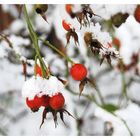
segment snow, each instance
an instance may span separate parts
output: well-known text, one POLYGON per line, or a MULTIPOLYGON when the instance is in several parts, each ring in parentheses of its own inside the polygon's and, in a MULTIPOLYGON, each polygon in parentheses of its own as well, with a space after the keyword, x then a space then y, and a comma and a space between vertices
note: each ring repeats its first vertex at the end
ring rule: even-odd
POLYGON ((19 33, 22 29, 24 29, 25 26, 23 25, 25 25, 21 19, 16 19, 18 20, 13 21, 9 28, 10 32, 15 34, 19 33))
MULTIPOLYGON (((116 111, 116 113, 119 117, 123 118, 131 129, 131 130, 134 134, 135 135, 139 135, 139 131, 140 127, 139 124, 140 110, 138 106, 138 105, 135 104, 130 102, 127 108, 121 109, 118 111, 116 111)), ((129 133, 125 126, 124 125, 121 120, 100 108, 97 108, 95 112, 95 116, 97 116, 103 120, 105 121, 109 121, 113 123, 113 127, 115 128, 114 131, 113 135, 117 135, 116 136, 120 134, 121 132, 121 135, 129 135, 129 133)))
POLYGON ((91 5, 91 6, 93 9, 94 13, 101 16, 102 18, 107 20, 111 18, 110 17, 118 13, 127 13, 132 15, 134 12, 136 7, 137 6, 132 4, 120 5, 121 4, 113 5, 110 4, 106 5, 98 5, 94 4, 96 5, 91 5))
POLYGON ((3 57, 7 56, 6 51, 3 46, 0 46, 0 58, 5 58, 3 57))
POLYGON ((22 96, 25 98, 33 99, 36 95, 40 96, 45 95, 54 96, 52 95, 59 93, 57 92, 62 92, 63 94, 63 90, 64 86, 55 76, 51 76, 49 79, 45 79, 39 76, 33 76, 33 77, 26 81, 23 86, 22 91, 22 96))
POLYGON ((92 37, 93 39, 97 39, 104 47, 108 47, 108 43, 111 43, 112 41, 112 39, 108 32, 102 31, 101 29, 101 25, 98 23, 96 23, 95 26, 85 27, 84 27, 80 30, 78 31, 82 34, 83 34, 84 37, 84 33, 87 32, 92 33, 92 37))
POLYGON ((120 36, 121 45, 120 54, 122 56, 123 60, 125 63, 125 64, 129 64, 131 60, 132 53, 137 52, 138 52, 138 51, 140 48, 139 43, 140 45, 140 26, 131 15, 127 20, 125 24, 124 24, 119 28, 116 30, 116 36, 120 36))
POLYGON ((18 17, 19 15, 19 13, 15 7, 16 6, 13 6, 9 4, 10 5, 6 4, 4 4, 3 3, 2 8, 5 12, 9 12, 13 17, 18 17))
MULTIPOLYGON (((9 32, 9 39, 12 43, 15 52, 21 56, 19 61, 28 61, 26 62, 32 66, 27 66, 27 73, 30 74, 25 82, 22 72, 22 64, 15 64, 7 59, 8 53, 12 50, 5 41, 0 41, 0 78, 1 76, 0 85, 0 106, 7 109, 5 111, 0 113, 1 122, 0 123, 0 128, 5 129, 8 135, 78 135, 77 121, 65 114, 64 118, 67 125, 66 127, 58 118, 58 125, 55 130, 53 119, 51 114, 49 113, 41 130, 39 127, 41 120, 43 108, 40 108, 39 112, 33 114, 27 107, 25 101, 26 97, 33 99, 35 95, 41 96, 45 94, 51 96, 60 92, 65 96, 65 102, 66 108, 74 117, 80 118, 84 114, 83 121, 84 119, 84 125, 80 127, 82 135, 104 135, 104 123, 107 121, 111 122, 114 129, 113 135, 129 135, 128 131, 121 120, 97 106, 92 102, 81 96, 80 101, 78 97, 79 91, 79 82, 73 80, 70 76, 66 77, 66 68, 64 60, 56 54, 49 48, 45 45, 41 44, 40 48, 43 49, 44 61, 47 67, 50 66, 51 72, 55 75, 64 76, 64 79, 68 80, 68 85, 71 90, 78 94, 74 95, 54 76, 52 76, 48 79, 44 79, 38 75, 37 77, 33 76, 34 66, 35 63, 33 59, 27 59, 23 54, 24 46, 32 45, 30 40, 17 35, 23 28, 27 28, 22 18, 20 19, 16 19, 5 32, 9 32), (23 111, 21 118, 16 117, 23 111), (86 108, 86 103, 90 103, 90 107, 86 108), (10 117, 7 116, 8 112, 10 117), (10 105, 6 105, 10 103, 10 105)), ((72 20, 68 14, 64 11, 65 7, 64 5, 58 5, 54 6, 53 11, 50 7, 50 14, 46 14, 49 24, 42 19, 40 15, 36 14, 33 16, 34 13, 30 4, 27 8, 33 19, 34 27, 38 30, 43 32, 45 38, 53 24, 56 31, 57 37, 61 40, 64 45, 66 44, 65 31, 62 26, 62 20, 65 19, 74 27, 79 38, 80 45, 76 47, 73 41, 69 44, 67 54, 71 59, 78 63, 83 63, 88 68, 89 72, 88 78, 92 78, 95 77, 96 82, 106 102, 117 104, 118 102, 118 98, 122 92, 122 79, 121 74, 118 70, 114 69, 105 73, 101 74, 100 73, 109 66, 104 63, 100 66, 98 61, 91 55, 87 56, 88 50, 84 43, 83 37, 85 32, 93 32, 93 38, 97 39, 106 47, 108 42, 112 42, 112 38, 108 32, 102 30, 100 23, 86 27, 88 28, 83 27, 80 31, 80 26, 76 19, 72 20), (75 50, 76 48, 79 52, 75 54, 75 50)), ((115 36, 119 38, 121 42, 120 55, 126 64, 129 63, 133 52, 137 52, 140 47, 140 24, 136 22, 133 16, 129 16, 125 23, 118 28, 115 28, 115 36)), ((127 90, 128 97, 138 102, 135 103, 129 101, 127 106, 119 109, 114 113, 121 117, 126 121, 126 122, 134 135, 140 135, 140 120, 139 122, 140 114, 140 107, 136 104, 140 102, 140 97, 139 92, 140 88, 139 83, 133 83, 127 90)), ((119 12, 127 12, 132 15, 136 6, 137 5, 91 5, 94 13, 108 20, 113 15, 119 12)), ((91 86, 87 84, 83 91, 83 95, 93 95, 98 96, 95 90, 91 86)), ((4 5, 5 11, 9 12, 13 12, 14 17, 18 16, 14 7, 8 5, 4 5)), ((126 81, 127 83, 131 78, 136 76, 129 70, 126 74, 126 81)), ((73 10, 80 11, 80 5, 76 5, 73 10)), ((113 48, 109 48, 108 51, 118 52, 113 48)), ((69 69, 71 66, 69 63, 69 69)))
POLYGON ((22 46, 27 45, 31 44, 30 43, 29 39, 23 39, 22 37, 14 35, 11 35, 9 38, 10 42, 12 42, 13 47, 14 51, 18 54, 22 54, 21 53, 22 46))
POLYGON ((1 53, 0 54, 1 58, 3 56, 7 56, 8 52, 10 51, 14 51, 16 55, 19 55, 20 57, 24 57, 22 56, 24 53, 23 54, 24 50, 23 46, 27 46, 30 45, 30 40, 16 35, 12 34, 6 37, 8 38, 8 39, 12 45, 13 48, 10 48, 8 43, 4 40, 1 41, 0 44, 1 53))
POLYGON ((0 78, 1 76, 0 85, 0 94, 5 93, 7 91, 12 91, 17 89, 21 89, 23 84, 24 79, 21 75, 20 73, 22 72, 22 68, 21 66, 17 66, 13 64, 12 65, 9 61, 5 60, 0 60, 0 78))

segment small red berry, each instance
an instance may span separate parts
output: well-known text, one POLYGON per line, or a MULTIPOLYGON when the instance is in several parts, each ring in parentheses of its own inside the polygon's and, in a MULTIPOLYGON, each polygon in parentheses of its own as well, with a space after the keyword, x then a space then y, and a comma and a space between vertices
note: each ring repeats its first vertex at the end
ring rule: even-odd
POLYGON ((66 3, 65 8, 68 14, 71 14, 72 12, 72 10, 73 4, 67 4, 66 3))
POLYGON ((112 43, 119 48, 120 48, 121 44, 120 40, 119 39, 115 37, 116 38, 114 38, 112 43))
POLYGON ((49 103, 50 97, 46 95, 44 95, 40 98, 42 98, 42 101, 41 106, 48 107, 49 105, 49 103))
POLYGON ((49 104, 52 109, 57 110, 61 109, 64 105, 65 101, 64 96, 60 93, 59 93, 55 95, 50 98, 49 104))
POLYGON ((84 80, 82 79, 86 78, 87 74, 87 68, 82 64, 75 64, 71 67, 70 72, 70 73, 73 79, 79 81, 84 80))
POLYGON ((140 5, 138 5, 135 11, 134 16, 136 20, 136 21, 140 23, 140 5))
POLYGON ((38 111, 39 107, 40 108, 42 104, 42 98, 37 96, 35 96, 33 100, 32 98, 31 100, 27 98, 26 99, 26 103, 27 105, 33 112, 38 111))
POLYGON ((112 48, 112 44, 108 42, 108 48, 112 48))
MULTIPOLYGON (((35 69, 36 71, 36 75, 39 75, 41 78, 43 74, 42 73, 41 67, 37 64, 35 69)), ((46 69, 46 74, 47 76, 48 72, 46 69)), ((49 72, 50 71, 50 67, 48 67, 49 72)))
POLYGON ((62 24, 63 28, 67 31, 71 30, 70 24, 68 23, 64 20, 63 19, 62 24))
POLYGON ((42 76, 42 71, 39 65, 37 63, 36 68, 36 74, 40 76, 41 78, 42 76))

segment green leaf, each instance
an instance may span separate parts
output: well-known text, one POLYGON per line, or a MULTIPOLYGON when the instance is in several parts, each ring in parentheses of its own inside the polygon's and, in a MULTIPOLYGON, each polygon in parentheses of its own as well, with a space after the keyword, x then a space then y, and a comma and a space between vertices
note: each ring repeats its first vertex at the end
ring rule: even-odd
POLYGON ((106 104, 101 107, 110 112, 113 112, 119 109, 118 107, 112 104, 106 104))

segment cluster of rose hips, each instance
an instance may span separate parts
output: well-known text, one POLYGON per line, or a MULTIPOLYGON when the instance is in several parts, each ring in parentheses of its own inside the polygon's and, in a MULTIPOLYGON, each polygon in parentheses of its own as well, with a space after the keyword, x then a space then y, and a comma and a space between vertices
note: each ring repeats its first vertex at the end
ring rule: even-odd
MULTIPOLYGON (((27 98, 26 101, 27 104, 33 112, 38 111, 41 106, 45 107, 49 107, 49 105, 52 109, 56 110, 61 109, 64 105, 65 101, 64 97, 61 93, 57 93, 57 94, 51 97, 48 95, 44 95, 40 97, 36 95, 34 98, 34 99, 31 100, 27 98)), ((81 81, 85 79, 87 75, 87 71, 86 67, 82 64, 77 64, 79 63, 75 64, 71 67, 70 72, 71 75, 73 79, 77 81, 81 81)), ((36 66, 36 74, 39 74, 37 75, 42 76, 42 72, 40 67, 37 64, 36 66)))
POLYGON ((53 116, 55 124, 56 127, 57 121, 57 113, 59 112, 61 114, 62 118, 61 118, 64 123, 63 116, 63 112, 67 112, 68 114, 72 116, 68 111, 63 108, 64 106, 65 100, 64 96, 60 93, 58 93, 56 94, 55 95, 51 97, 47 95, 44 95, 40 97, 36 95, 34 98, 35 99, 29 100, 31 99, 26 98, 26 103, 30 109, 34 112, 38 111, 40 107, 45 107, 42 115, 42 121, 40 127, 41 129, 42 124, 43 126, 44 121, 46 118, 47 113, 51 112, 53 116))
MULTIPOLYGON (((63 122, 64 122, 63 117, 63 113, 65 112, 69 115, 73 117, 68 111, 64 109, 65 99, 62 93, 58 92, 59 93, 55 93, 55 94, 50 96, 47 94, 41 96, 37 95, 32 99, 26 98, 26 103, 29 108, 34 112, 36 112, 41 108, 39 107, 44 107, 44 110, 42 116, 42 122, 40 126, 40 129, 43 124, 46 117, 47 113, 52 113, 54 119, 55 125, 56 127, 57 121, 57 113, 60 113, 60 117, 63 122)), ((42 77, 42 71, 39 65, 37 64, 35 68, 36 68, 36 75, 40 75, 38 76, 42 77)))
POLYGON ((30 109, 34 112, 38 111, 40 107, 50 107, 55 110, 61 109, 64 105, 65 101, 64 96, 60 93, 59 93, 55 94, 55 95, 51 97, 47 95, 44 95, 40 97, 36 95, 33 100, 32 98, 31 100, 27 98, 26 99, 26 103, 30 109))
MULTIPOLYGON (((62 93, 59 92, 54 95, 50 96, 46 94, 41 96, 37 95, 32 99, 26 98, 26 103, 29 108, 34 112, 36 112, 41 108, 39 107, 44 107, 44 110, 42 116, 42 122, 40 127, 42 126, 46 117, 47 113, 52 113, 54 119, 55 125, 56 127, 57 121, 57 113, 60 113, 60 117, 63 122, 64 122, 63 115, 64 111, 65 112, 69 115, 73 117, 68 111, 64 109, 65 99, 62 93)), ((82 64, 77 63, 73 65, 70 70, 70 73, 73 79, 77 81, 85 81, 87 75, 87 71, 86 67, 82 64)), ((42 71, 39 65, 37 64, 35 68, 36 68, 36 74, 42 77, 42 71)))

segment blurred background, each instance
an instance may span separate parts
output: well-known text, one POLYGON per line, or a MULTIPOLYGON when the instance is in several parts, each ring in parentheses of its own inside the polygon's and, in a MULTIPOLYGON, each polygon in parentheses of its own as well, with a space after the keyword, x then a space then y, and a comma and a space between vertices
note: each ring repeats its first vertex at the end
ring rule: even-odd
MULTIPOLYGON (((96 136, 101 135, 130 135, 131 133, 134 135, 140 135, 140 72, 140 24, 136 19, 135 12, 138 5, 90 5, 90 7, 97 16, 92 16, 90 19, 91 25, 80 29, 80 24, 76 18, 72 19, 67 10, 65 5, 48 5, 48 10, 44 14, 48 22, 45 21, 40 14, 37 14, 33 5, 27 5, 27 9, 31 20, 38 36, 48 40, 62 52, 67 55, 73 60, 79 63, 83 63, 88 69, 88 77, 95 80, 105 103, 100 106, 93 100, 95 98, 100 105, 100 101, 98 94, 94 88, 87 84, 84 89, 79 101, 79 82, 73 80, 70 75, 65 59, 63 58, 57 53, 47 46, 40 42, 39 42, 41 54, 45 59, 49 65, 52 73, 69 81, 64 91, 64 95, 66 100, 66 109, 77 118, 75 120, 66 114, 64 118, 66 125, 59 119, 57 129, 54 125, 51 114, 49 114, 47 119, 40 130, 39 128, 42 117, 42 108, 36 113, 32 113, 30 109, 27 106, 24 99, 21 94, 22 87, 25 81, 23 69, 23 64, 21 61, 21 56, 28 59, 27 68, 27 80, 33 75, 34 69, 32 61, 35 57, 35 51, 31 41, 24 17, 22 5, 0 5, 0 85, 0 135, 80 135, 91 135, 96 136), (99 57, 94 55, 85 44, 83 36, 85 32, 95 30, 102 32, 106 32, 110 35, 112 42, 112 47, 118 51, 119 51, 122 61, 112 59, 112 67, 105 60, 100 67, 100 61, 99 57), (74 27, 79 39, 79 45, 76 46, 72 39, 66 49, 66 40, 65 36, 66 32, 62 26, 62 20, 65 19, 74 27), (97 24, 100 28, 98 30, 97 24)), ((85 5, 73 5, 73 12, 81 11, 81 9, 85 5)), ((103 36, 104 40, 106 40, 107 36, 103 36)))

